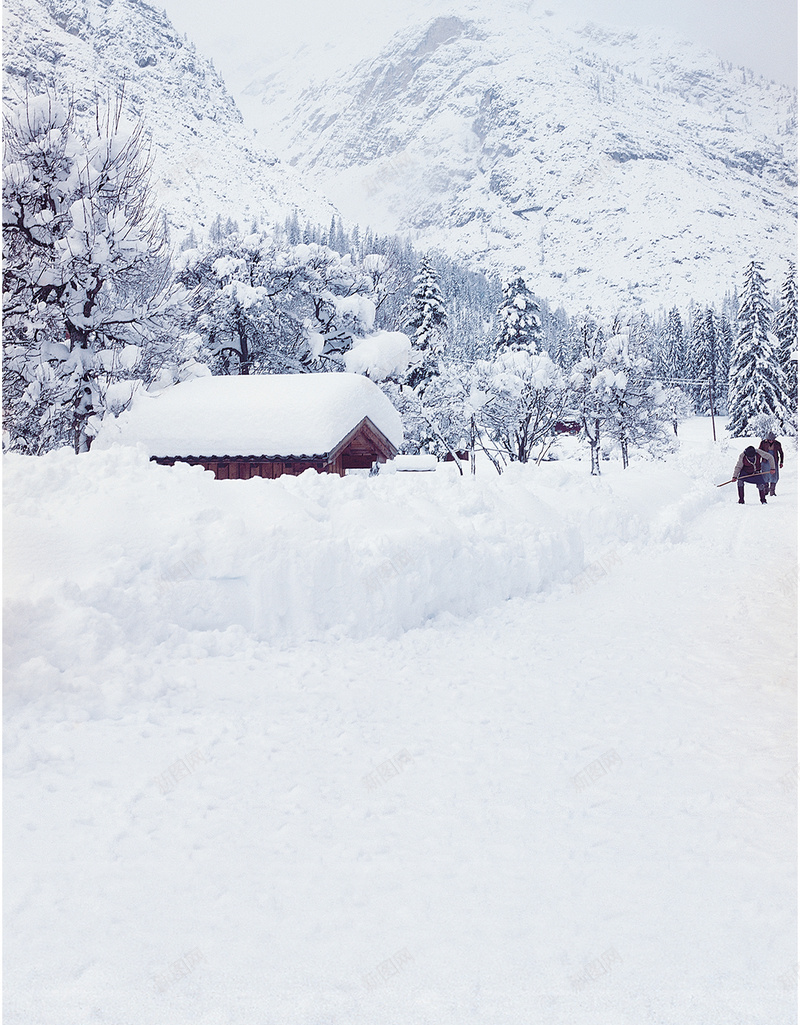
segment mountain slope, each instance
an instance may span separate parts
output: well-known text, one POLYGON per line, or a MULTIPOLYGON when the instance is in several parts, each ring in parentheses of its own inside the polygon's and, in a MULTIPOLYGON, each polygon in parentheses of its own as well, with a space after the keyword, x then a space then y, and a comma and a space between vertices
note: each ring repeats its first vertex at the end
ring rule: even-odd
POLYGON ((734 285, 743 265, 755 254, 779 274, 781 261, 794 255, 796 234, 795 93, 723 63, 713 54, 661 32, 609 32, 590 25, 578 32, 543 14, 512 14, 504 7, 502 18, 445 16, 397 34, 378 56, 304 91, 295 105, 287 107, 293 89, 277 76, 251 84, 248 100, 261 100, 261 118, 278 150, 304 172, 352 219, 410 233, 419 246, 439 247, 483 270, 525 270, 539 294, 572 306, 666 305, 692 298, 714 300, 734 285))
POLYGON ((266 220, 283 219, 292 209, 326 224, 333 208, 301 184, 297 176, 254 142, 253 131, 244 126, 242 116, 212 64, 175 31, 164 13, 139 0, 6 0, 4 7, 4 94, 15 104, 28 88, 38 91, 46 86, 74 94, 77 110, 92 113, 95 92, 105 99, 125 83, 125 109, 128 116, 142 117, 153 140, 154 187, 178 236, 191 227, 207 227, 217 214, 247 221, 262 214, 266 220))

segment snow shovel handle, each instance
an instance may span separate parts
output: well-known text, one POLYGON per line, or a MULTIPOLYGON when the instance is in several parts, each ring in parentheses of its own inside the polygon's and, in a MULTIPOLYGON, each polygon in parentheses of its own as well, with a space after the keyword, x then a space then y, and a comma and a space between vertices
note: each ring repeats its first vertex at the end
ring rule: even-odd
POLYGON ((737 478, 733 478, 727 481, 717 485, 717 487, 721 487, 733 482, 740 480, 745 480, 755 476, 761 476, 761 472, 747 475, 743 475, 737 478))

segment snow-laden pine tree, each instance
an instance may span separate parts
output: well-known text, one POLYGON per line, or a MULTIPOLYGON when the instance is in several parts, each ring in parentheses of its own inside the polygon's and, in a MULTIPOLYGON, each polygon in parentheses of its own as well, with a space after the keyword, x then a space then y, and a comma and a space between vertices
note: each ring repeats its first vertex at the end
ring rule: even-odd
POLYGON ((707 335, 705 316, 702 308, 698 305, 693 305, 691 310, 690 329, 686 364, 687 378, 695 382, 690 385, 686 385, 693 397, 696 409, 700 413, 706 413, 709 409, 708 387, 706 383, 711 361, 711 347, 714 343, 707 335))
POLYGON ((686 357, 686 348, 683 324, 678 307, 673 307, 669 312, 666 324, 661 334, 655 370, 658 377, 663 380, 687 378, 686 357))
POLYGON ((733 345, 734 331, 730 320, 723 307, 723 312, 719 320, 719 347, 717 383, 715 398, 719 412, 724 415, 728 412, 728 385, 731 354, 733 345))
POLYGON ((780 292, 780 304, 776 322, 776 332, 779 348, 778 355, 786 380, 788 403, 796 423, 798 390, 797 372, 798 333, 796 265, 791 262, 780 292))
POLYGON ((753 259, 746 270, 740 301, 737 334, 730 362, 728 399, 730 420, 727 428, 735 438, 746 435, 749 421, 759 413, 772 413, 785 429, 793 432, 793 419, 788 408, 786 379, 779 360, 774 337, 771 333, 772 314, 762 265, 753 259))
POLYGON ((85 452, 104 412, 119 402, 130 381, 141 378, 142 350, 170 326, 183 307, 172 286, 163 219, 152 203, 149 154, 143 124, 127 125, 123 116, 123 94, 78 128, 74 106, 48 94, 30 95, 6 113, 3 190, 4 298, 4 400, 9 444, 34 453, 68 443, 85 452))
POLYGON ((702 415, 715 414, 719 413, 719 395, 722 380, 727 386, 727 376, 721 377, 721 356, 722 344, 719 320, 713 308, 707 307, 704 311, 699 307, 695 307, 693 312, 692 331, 693 347, 691 371, 694 378, 701 382, 693 387, 696 411, 702 415))
POLYGON ((554 311, 550 311, 548 316, 543 321, 543 338, 541 345, 551 356, 556 363, 564 370, 572 366, 575 361, 574 347, 571 332, 572 322, 563 307, 559 307, 554 311))
POLYGON ((503 298, 496 315, 498 327, 495 342, 497 352, 512 351, 526 351, 534 355, 541 343, 542 331, 540 308, 535 298, 528 288, 523 277, 517 276, 506 280, 503 284, 503 298))
POLYGON ((648 312, 643 312, 630 321, 628 333, 628 351, 633 356, 642 357, 648 360, 652 366, 655 358, 656 340, 656 329, 648 312))
POLYGON ((430 258, 427 254, 422 259, 419 271, 414 278, 414 287, 404 311, 403 324, 411 332, 413 352, 411 365, 404 383, 422 393, 427 383, 438 371, 438 366, 444 350, 444 335, 447 325, 447 311, 439 285, 438 278, 430 258))
POLYGON ((495 313, 502 294, 500 282, 470 270, 458 262, 439 257, 437 264, 437 275, 441 292, 447 296, 447 328, 444 341, 448 362, 472 362, 476 359, 485 358, 493 348, 493 337, 495 313))
POLYGON ((725 391, 727 391, 727 365, 723 354, 724 344, 719 317, 713 307, 707 307, 705 313, 706 341, 707 347, 706 376, 710 383, 709 412, 715 415, 720 413, 720 393, 722 389, 722 382, 725 382, 725 391))

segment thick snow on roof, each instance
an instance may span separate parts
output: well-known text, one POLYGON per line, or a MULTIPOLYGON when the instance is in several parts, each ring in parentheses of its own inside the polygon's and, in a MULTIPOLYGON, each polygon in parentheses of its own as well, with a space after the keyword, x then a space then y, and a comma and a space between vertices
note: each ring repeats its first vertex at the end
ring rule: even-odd
POLYGON ((398 448, 403 441, 402 419, 383 392, 364 376, 346 373, 203 377, 177 385, 154 396, 139 394, 131 410, 121 415, 113 424, 104 424, 94 445, 103 448, 115 443, 144 445, 150 456, 223 456, 227 455, 306 456, 327 454, 366 417, 398 448))

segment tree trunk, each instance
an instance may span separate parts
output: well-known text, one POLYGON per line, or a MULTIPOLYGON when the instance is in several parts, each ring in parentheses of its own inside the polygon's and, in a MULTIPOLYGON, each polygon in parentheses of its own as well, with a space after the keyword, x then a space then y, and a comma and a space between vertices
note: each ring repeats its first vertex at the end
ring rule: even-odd
POLYGON ((249 376, 250 372, 251 361, 248 347, 246 330, 244 325, 241 321, 237 321, 237 334, 239 339, 240 347, 239 351, 240 355, 239 375, 249 376))
POLYGON ((596 418, 594 436, 589 436, 591 457, 591 475, 601 475, 599 458, 600 452, 600 421, 596 418))
POLYGON ((89 442, 86 432, 86 424, 90 416, 95 412, 92 401, 91 371, 86 368, 86 356, 91 348, 90 333, 67 320, 67 327, 69 335, 71 351, 80 350, 82 371, 73 396, 73 416, 72 429, 74 450, 76 454, 89 451, 89 442))
POLYGON ((598 442, 590 441, 591 463, 591 475, 600 475, 599 456, 599 446, 598 442))

